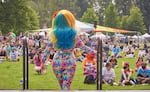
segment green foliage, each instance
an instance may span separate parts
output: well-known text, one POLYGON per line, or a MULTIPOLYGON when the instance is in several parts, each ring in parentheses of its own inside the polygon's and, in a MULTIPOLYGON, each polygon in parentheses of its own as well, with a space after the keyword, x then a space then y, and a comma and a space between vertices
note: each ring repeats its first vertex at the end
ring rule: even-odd
POLYGON ((0 21, 1 19, 0 24, 1 24, 0 27, 3 33, 7 33, 11 31, 18 34, 18 33, 23 32, 30 30, 37 29, 39 26, 38 17, 34 10, 31 8, 29 6, 26 0, 11 0, 7 1, 1 4, 4 5, 0 7, 0 12, 1 10, 0 17, 0 21))
POLYGON ((142 14, 139 8, 137 7, 132 7, 130 11, 130 15, 127 21, 128 25, 128 29, 130 30, 137 31, 143 33, 147 32, 146 31, 146 27, 145 27, 142 14))
POLYGON ((150 17, 150 7, 149 9, 150 5, 150 0, 136 0, 137 3, 139 8, 140 8, 140 9, 144 16, 144 21, 147 29, 147 33, 148 32, 150 33, 149 27, 150 27, 150 19, 149 21, 150 17), (149 30, 149 31, 148 31, 148 30, 149 30))
POLYGON ((120 28, 123 29, 128 29, 128 21, 127 21, 129 17, 127 16, 122 16, 120 23, 120 28))
POLYGON ((93 8, 88 8, 86 12, 84 12, 84 13, 80 20, 84 22, 90 23, 94 23, 94 21, 97 21, 98 23, 99 19, 96 15, 93 8))
POLYGON ((47 24, 48 27, 50 27, 51 23, 52 17, 51 17, 54 12, 59 10, 66 9, 72 12, 75 16, 76 18, 79 16, 77 16, 80 10, 80 7, 78 7, 77 2, 77 1, 80 2, 77 0, 28 0, 28 3, 29 1, 31 7, 37 12, 40 17, 40 25, 42 28, 43 24, 47 24))
POLYGON ((108 27, 117 28, 118 28, 119 24, 117 23, 119 23, 118 19, 118 15, 117 10, 113 4, 111 2, 106 9, 105 12, 104 25, 108 27))

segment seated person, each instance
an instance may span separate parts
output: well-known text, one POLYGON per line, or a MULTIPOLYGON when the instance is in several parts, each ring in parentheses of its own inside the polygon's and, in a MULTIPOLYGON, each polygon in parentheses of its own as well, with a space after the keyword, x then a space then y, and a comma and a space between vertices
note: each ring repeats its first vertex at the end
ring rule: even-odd
POLYGON ((96 65, 97 65, 95 57, 95 53, 93 52, 89 52, 86 56, 82 63, 82 67, 84 68, 84 75, 87 75, 85 76, 89 75, 93 75, 95 79, 96 77, 96 65))
POLYGON ((7 53, 3 45, 0 49, 0 63, 4 61, 5 58, 7 58, 7 53))
POLYGON ((13 47, 10 53, 9 60, 12 61, 19 61, 19 56, 18 58, 17 50, 16 52, 14 48, 13 47))
POLYGON ((113 53, 115 57, 120 57, 120 54, 119 54, 121 50, 120 47, 115 45, 113 49, 112 50, 113 53))
POLYGON ((117 68, 118 67, 117 60, 117 59, 112 55, 110 60, 108 61, 112 64, 112 68, 117 68))
POLYGON ((116 83, 114 83, 115 79, 115 72, 113 68, 112 70, 112 66, 111 63, 107 62, 105 66, 104 68, 103 66, 102 73, 102 81, 103 83, 112 85, 116 83))
POLYGON ((136 72, 139 68, 140 66, 141 68, 141 64, 143 63, 143 57, 139 57, 137 61, 136 62, 136 72))
POLYGON ((138 56, 140 57, 144 57, 146 54, 145 50, 142 48, 140 48, 139 51, 138 56))
POLYGON ((134 52, 130 46, 129 49, 126 53, 126 57, 129 58, 133 58, 135 56, 134 53, 134 52))
POLYGON ((29 54, 29 58, 28 56, 29 60, 29 63, 34 64, 34 59, 33 59, 36 53, 35 54, 35 49, 32 49, 29 54))
POLYGON ((84 58, 82 55, 82 53, 80 49, 78 48, 77 47, 74 51, 74 54, 77 62, 82 62, 84 58))
POLYGON ((144 83, 149 84, 150 84, 150 69, 148 68, 146 63, 144 61, 141 66, 138 70, 136 80, 138 84, 146 84, 144 83))
POLYGON ((150 50, 148 50, 148 52, 146 56, 146 60, 147 64, 150 64, 150 50))
POLYGON ((126 85, 135 85, 134 81, 131 77, 131 76, 133 72, 133 70, 129 68, 129 63, 125 62, 127 63, 124 63, 122 71, 121 78, 119 85, 125 86, 126 85))

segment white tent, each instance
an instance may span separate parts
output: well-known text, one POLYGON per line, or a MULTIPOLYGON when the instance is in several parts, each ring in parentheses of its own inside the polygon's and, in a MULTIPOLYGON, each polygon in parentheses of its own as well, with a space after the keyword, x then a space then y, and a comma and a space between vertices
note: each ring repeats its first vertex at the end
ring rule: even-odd
POLYGON ((77 20, 75 22, 76 27, 79 32, 90 32, 94 30, 94 27, 87 24, 83 22, 81 22, 77 20))
POLYGON ((113 36, 122 37, 126 37, 122 34, 116 34, 113 36))
POLYGON ((94 35, 89 38, 96 38, 105 39, 107 37, 105 35, 101 33, 98 33, 94 35))
POLYGON ((91 35, 85 32, 81 32, 80 35, 84 35, 88 36, 91 35))
POLYGON ((139 36, 135 35, 131 37, 134 39, 137 39, 138 37, 139 36))
POLYGON ((142 37, 146 38, 150 38, 150 35, 148 33, 144 33, 146 34, 142 35, 142 37))

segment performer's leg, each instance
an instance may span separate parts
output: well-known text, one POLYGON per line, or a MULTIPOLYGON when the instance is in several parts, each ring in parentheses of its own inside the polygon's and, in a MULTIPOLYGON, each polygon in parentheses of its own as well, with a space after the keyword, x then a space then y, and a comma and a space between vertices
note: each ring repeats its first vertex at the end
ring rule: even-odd
POLYGON ((62 70, 58 68, 53 68, 53 71, 58 81, 61 88, 62 89, 63 80, 62 75, 62 70))
POLYGON ((62 75, 63 81, 62 88, 63 90, 67 90, 70 89, 70 86, 72 82, 73 77, 74 77, 76 66, 74 65, 70 65, 72 66, 68 66, 68 68, 64 70, 62 74, 63 76, 62 75))

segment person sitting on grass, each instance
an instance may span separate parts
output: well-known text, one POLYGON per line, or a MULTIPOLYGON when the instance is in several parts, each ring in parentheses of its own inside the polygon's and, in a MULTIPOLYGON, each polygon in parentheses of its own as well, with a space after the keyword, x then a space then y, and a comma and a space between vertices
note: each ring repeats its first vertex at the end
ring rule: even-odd
POLYGON ((37 74, 41 74, 42 72, 43 67, 44 63, 43 65, 44 62, 42 60, 42 54, 41 56, 42 52, 43 51, 39 51, 37 54, 37 55, 34 56, 35 64, 35 72, 36 70, 37 74))
POLYGON ((121 51, 120 47, 115 45, 113 49, 112 50, 113 53, 115 57, 120 58, 121 57, 120 53, 121 51))
POLYGON ((138 54, 139 57, 144 57, 146 55, 146 51, 142 48, 140 48, 138 54))
POLYGON ((7 58, 7 53, 3 45, 0 49, 0 63, 4 62, 4 59, 7 58))
POLYGON ((103 83, 112 85, 115 84, 113 85, 117 84, 113 81, 115 81, 115 72, 113 68, 112 67, 112 66, 110 62, 107 62, 105 66, 104 68, 103 66, 102 73, 102 81, 103 83))
POLYGON ((144 84, 142 85, 146 84, 150 84, 150 69, 144 61, 141 65, 141 66, 138 70, 136 80, 138 84, 144 84))
POLYGON ((146 56, 146 60, 147 64, 150 64, 150 50, 149 48, 147 55, 146 56))
POLYGON ((15 48, 12 48, 10 54, 9 60, 12 62, 17 61, 19 61, 19 59, 17 51, 16 52, 15 48))
POLYGON ((139 57, 137 61, 136 62, 136 72, 139 68, 140 66, 141 68, 141 64, 143 63, 143 57, 139 57))
POLYGON ((84 75, 93 75, 94 78, 96 78, 96 65, 97 65, 95 57, 96 54, 93 52, 89 53, 91 52, 89 52, 84 59, 82 63, 82 67, 84 68, 84 75))
POLYGON ((80 48, 76 48, 74 51, 74 54, 77 62, 81 62, 85 59, 84 58, 82 55, 82 50, 81 52, 80 48))
POLYGON ((136 55, 134 55, 134 51, 132 47, 130 45, 129 48, 127 52, 126 53, 126 58, 132 58, 136 55))
POLYGON ((27 58, 29 58, 29 62, 30 64, 34 64, 34 57, 36 53, 34 52, 36 52, 34 47, 29 53, 29 57, 27 58))
POLYGON ((115 55, 112 55, 110 60, 108 61, 112 64, 112 68, 117 68, 118 67, 117 60, 114 56, 115 55))
POLYGON ((129 63, 125 62, 123 66, 121 77, 121 79, 119 83, 119 85, 125 86, 126 85, 135 85, 134 81, 131 77, 131 76, 133 72, 133 70, 129 68, 129 63))

